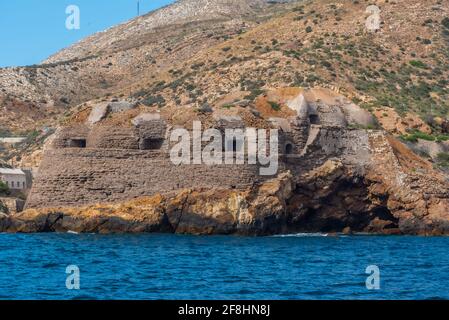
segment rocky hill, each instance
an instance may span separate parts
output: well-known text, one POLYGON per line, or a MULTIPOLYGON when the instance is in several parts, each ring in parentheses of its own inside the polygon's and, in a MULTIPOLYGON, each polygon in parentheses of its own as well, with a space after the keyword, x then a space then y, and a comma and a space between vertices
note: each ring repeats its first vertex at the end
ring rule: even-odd
POLYGON ((0 82, 1 86, 0 99, 2 127, 16 131, 24 128, 33 129, 44 124, 55 125, 59 117, 78 104, 96 98, 121 94, 129 95, 133 89, 126 89, 134 84, 158 78, 168 71, 168 67, 176 61, 189 59, 198 51, 215 45, 233 36, 249 26, 281 9, 285 5, 276 5, 275 0, 270 6, 265 0, 209 0, 201 1, 183 0, 144 16, 92 36, 56 54, 41 64, 25 67, 0 69, 0 82))
MULTIPOLYGON (((377 120, 368 123, 340 120, 342 134, 363 140, 369 154, 362 174, 343 163, 340 151, 319 143, 317 149, 327 155, 315 160, 315 148, 309 156, 317 162, 292 180, 283 176, 293 188, 292 193, 273 191, 280 206, 272 209, 282 221, 276 232, 284 231, 286 221, 293 218, 296 229, 340 231, 347 226, 350 230, 414 233, 447 233, 447 176, 434 169, 449 170, 449 6, 443 0, 350 1, 328 0, 279 1, 257 0, 181 0, 171 5, 89 37, 53 55, 41 64, 25 67, 0 69, 0 132, 28 135, 27 143, 6 152, 8 157, 38 166, 46 139, 59 127, 81 127, 85 144, 92 130, 89 118, 99 110, 132 106, 123 112, 113 112, 101 119, 102 133, 117 131, 121 136, 114 143, 123 139, 134 149, 139 138, 130 121, 145 113, 158 114, 171 126, 186 126, 196 119, 208 126, 214 125, 214 115, 240 117, 246 126, 271 127, 273 118, 284 120, 294 117, 290 105, 303 89, 314 92, 313 103, 335 111, 336 103, 352 110, 362 108, 377 120), (374 32, 367 29, 367 6, 375 3, 380 9, 380 27, 374 32), (298 176, 311 185, 298 183, 298 176), (404 145, 388 135, 402 139, 404 145), (339 94, 338 100, 327 97, 339 94)), ((58 220, 66 214, 72 226, 74 211, 65 209, 28 212, 17 220, 2 220, 3 229, 28 231, 31 225, 40 230, 53 229, 46 224, 55 213, 58 220), (34 224, 38 218, 44 224, 34 224)), ((40 191, 52 190, 52 181, 62 177, 72 191, 81 187, 70 183, 88 183, 86 191, 102 201, 111 194, 96 189, 92 174, 79 167, 85 176, 62 169, 53 175, 40 177, 51 186, 40 191)), ((266 187, 262 184, 252 189, 216 191, 230 197, 244 198, 253 217, 246 222, 256 225, 272 217, 262 209, 266 202, 253 195, 266 187)), ((168 205, 187 191, 179 191, 178 195, 143 200, 161 211, 155 229, 177 231, 177 227, 167 226, 168 205)), ((230 208, 225 219, 233 225, 227 232, 245 232, 234 208, 230 208)), ((111 211, 113 224, 117 213, 107 202, 99 207, 111 211)), ((220 232, 207 225, 206 229, 180 232, 220 232)), ((312 120, 308 119, 307 138, 313 136, 312 120)), ((85 160, 93 155, 88 151, 77 154, 85 160)), ((201 189, 197 204, 209 194, 201 189)), ((52 163, 48 158, 43 167, 51 171, 52 163)), ((105 148, 101 141, 93 141, 93 147, 105 148)), ((98 167, 99 178, 103 174, 102 163, 98 167)), ((139 195, 155 196, 139 189, 139 195)), ((118 191, 134 186, 119 186, 118 191)), ((226 203, 230 198, 216 199, 226 203)), ((279 177, 273 180, 268 186, 275 184, 279 177)), ((129 158, 118 155, 119 160, 129 158)), ((61 138, 61 146, 67 142, 61 138)))
POLYGON ((268 15, 272 15, 271 11, 263 11, 271 6, 268 4, 295 2, 291 0, 286 1, 250 0, 180 0, 171 5, 165 7, 125 23, 89 37, 70 47, 50 57, 43 63, 55 63, 70 60, 84 58, 94 55, 98 55, 110 53, 123 50, 130 47, 143 46, 141 41, 143 35, 157 31, 162 31, 169 26, 182 26, 188 24, 208 21, 212 23, 225 20, 250 20, 259 15, 263 15, 264 12, 268 15))
MULTIPOLYGON (((2 127, 15 131, 57 124, 60 119, 75 106, 90 100, 118 96, 129 99, 138 98, 148 104, 199 107, 206 103, 214 105, 225 96, 240 91, 254 91, 289 85, 333 87, 367 108, 392 107, 401 114, 409 110, 423 117, 446 117, 448 110, 448 24, 449 8, 442 0, 416 0, 376 1, 381 10, 382 28, 376 33, 367 32, 365 22, 368 16, 365 12, 368 3, 364 1, 282 1, 246 0, 183 0, 90 37, 56 54, 38 66, 0 69, 0 102, 2 127)), ((434 123, 437 133, 441 128, 441 119, 434 123)))

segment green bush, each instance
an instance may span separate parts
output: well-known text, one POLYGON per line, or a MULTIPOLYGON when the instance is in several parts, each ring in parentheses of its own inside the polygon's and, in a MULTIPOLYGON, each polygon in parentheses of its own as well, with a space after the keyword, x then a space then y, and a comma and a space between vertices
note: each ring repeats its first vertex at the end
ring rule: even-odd
POLYGON ((419 60, 412 60, 408 63, 411 63, 409 64, 415 67, 424 69, 427 68, 427 65, 421 61, 419 60))
POLYGON ((2 181, 0 181, 0 195, 9 195, 10 193, 9 187, 2 181))
POLYGON ((157 105, 160 107, 164 105, 166 101, 165 100, 161 95, 158 95, 154 96, 149 96, 145 98, 142 102, 143 104, 147 106, 157 105))
POLYGON ((281 107, 280 104, 272 101, 268 101, 268 102, 273 110, 278 111, 282 108, 281 107))
POLYGON ((400 138, 405 141, 414 143, 418 141, 418 139, 420 139, 428 141, 434 141, 437 139, 433 136, 417 130, 418 131, 415 131, 410 134, 406 135, 402 135, 400 138))
POLYGON ((445 135, 439 135, 436 137, 436 141, 439 142, 447 141, 449 140, 449 136, 445 135))
POLYGON ((435 141, 435 137, 431 135, 424 133, 420 131, 416 131, 412 134, 414 135, 419 139, 430 141, 435 141))

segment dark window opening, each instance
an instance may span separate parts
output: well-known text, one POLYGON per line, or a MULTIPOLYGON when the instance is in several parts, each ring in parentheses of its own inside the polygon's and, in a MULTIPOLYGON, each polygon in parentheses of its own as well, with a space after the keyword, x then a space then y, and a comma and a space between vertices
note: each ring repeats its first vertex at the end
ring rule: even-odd
POLYGON ((161 149, 164 142, 164 140, 162 139, 158 139, 146 138, 141 140, 140 147, 141 150, 156 150, 161 149))
POLYGON ((285 149, 285 154, 292 154, 293 152, 293 145, 291 143, 287 143, 289 144, 286 144, 285 149))
POLYGON ((309 114, 309 119, 311 124, 319 124, 320 120, 319 122, 319 118, 318 115, 311 114, 310 116, 309 114))
POLYGON ((232 150, 233 152, 237 152, 237 140, 234 138, 232 142, 232 150))
POLYGON ((86 148, 87 144, 86 139, 72 139, 68 141, 68 146, 72 148, 86 148))

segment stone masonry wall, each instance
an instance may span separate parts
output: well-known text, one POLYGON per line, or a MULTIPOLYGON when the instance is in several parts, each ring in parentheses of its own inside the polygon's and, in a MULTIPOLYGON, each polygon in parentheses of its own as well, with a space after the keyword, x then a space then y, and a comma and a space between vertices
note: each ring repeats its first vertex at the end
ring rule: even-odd
POLYGON ((117 202, 141 196, 151 195, 161 192, 168 192, 182 188, 244 188, 268 178, 260 175, 258 165, 181 165, 177 166, 172 163, 167 152, 158 150, 144 151, 138 150, 62 148, 47 151, 42 163, 39 176, 36 181, 27 202, 27 208, 70 206, 103 202, 117 202))
MULTIPOLYGON (((174 165, 169 158, 170 144, 169 139, 170 129, 164 120, 146 120, 143 116, 141 121, 134 121, 132 126, 90 125, 80 124, 63 128, 57 131, 51 147, 45 153, 38 177, 28 198, 26 208, 79 206, 86 204, 119 202, 142 196, 149 196, 159 193, 165 193, 186 188, 214 188, 239 189, 248 187, 273 177, 260 175, 259 165, 189 165, 174 165)), ((357 165, 366 158, 367 148, 366 132, 348 130, 339 123, 326 121, 312 127, 310 118, 303 119, 291 119, 287 130, 280 130, 279 145, 280 156, 278 173, 287 169, 292 171, 295 177, 300 177, 303 172, 320 165, 330 158, 339 157, 357 165)), ((222 129, 235 126, 226 122, 222 129)), ((336 113, 331 109, 328 114, 336 113)))

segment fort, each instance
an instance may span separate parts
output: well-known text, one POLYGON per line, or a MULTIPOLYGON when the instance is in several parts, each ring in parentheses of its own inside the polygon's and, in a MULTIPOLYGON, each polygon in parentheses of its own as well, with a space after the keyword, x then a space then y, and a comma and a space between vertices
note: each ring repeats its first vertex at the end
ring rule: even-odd
MULTIPOLYGON (((205 164, 209 165, 220 164, 244 164, 246 160, 248 164, 253 164, 268 165, 268 167, 260 168, 260 175, 273 175, 277 173, 278 169, 279 148, 278 147, 278 129, 270 129, 270 130, 251 128, 241 129, 225 129, 224 137, 219 129, 208 129, 203 132, 201 122, 194 120, 192 136, 186 129, 177 129, 173 130, 170 136, 170 142, 178 142, 170 151, 170 158, 174 164, 205 164)), ((288 144, 283 152, 290 154, 292 150, 292 145, 288 144)))
MULTIPOLYGON (((149 196, 158 193, 168 193, 187 188, 210 189, 216 188, 235 189, 243 189, 256 185, 273 177, 260 174, 260 164, 183 164, 175 165, 170 159, 170 150, 174 144, 169 138, 172 131, 177 128, 157 113, 138 113, 123 125, 108 124, 108 114, 114 113, 126 119, 126 112, 136 114, 136 106, 118 102, 96 106, 92 109, 88 118, 83 122, 71 123, 59 129, 45 152, 39 175, 27 202, 27 208, 79 206, 93 203, 118 202, 142 196, 149 196)), ((364 125, 366 121, 371 121, 369 114, 350 103, 342 101, 331 95, 332 104, 315 99, 311 92, 308 99, 301 93, 285 102, 295 115, 285 118, 270 117, 265 120, 267 127, 279 129, 279 173, 290 169, 298 178, 304 172, 323 163, 331 157, 337 157, 343 154, 348 161, 363 165, 363 159, 367 158, 368 140, 366 130, 348 130, 348 124, 364 125)), ((213 114, 211 126, 223 132, 228 128, 244 128, 248 126, 243 117, 218 115, 213 114)))
POLYGON ((169 232, 199 234, 227 234, 231 233, 261 235, 291 232, 362 232, 392 234, 449 234, 449 191, 446 177, 400 142, 381 129, 376 129, 370 113, 332 91, 325 89, 282 88, 269 91, 259 97, 250 107, 216 108, 208 112, 183 109, 152 108, 124 101, 95 103, 80 109, 59 128, 45 147, 43 160, 23 213, 0 218, 0 229, 12 232, 31 232, 66 231, 107 233, 114 232, 169 232), (176 141, 170 141, 171 132, 180 128, 192 130, 194 121, 201 121, 205 129, 214 128, 221 132, 233 128, 261 128, 278 130, 279 171, 271 176, 260 174, 261 164, 239 164, 174 164, 169 155, 176 141), (281 106, 272 111, 270 101, 281 106))

